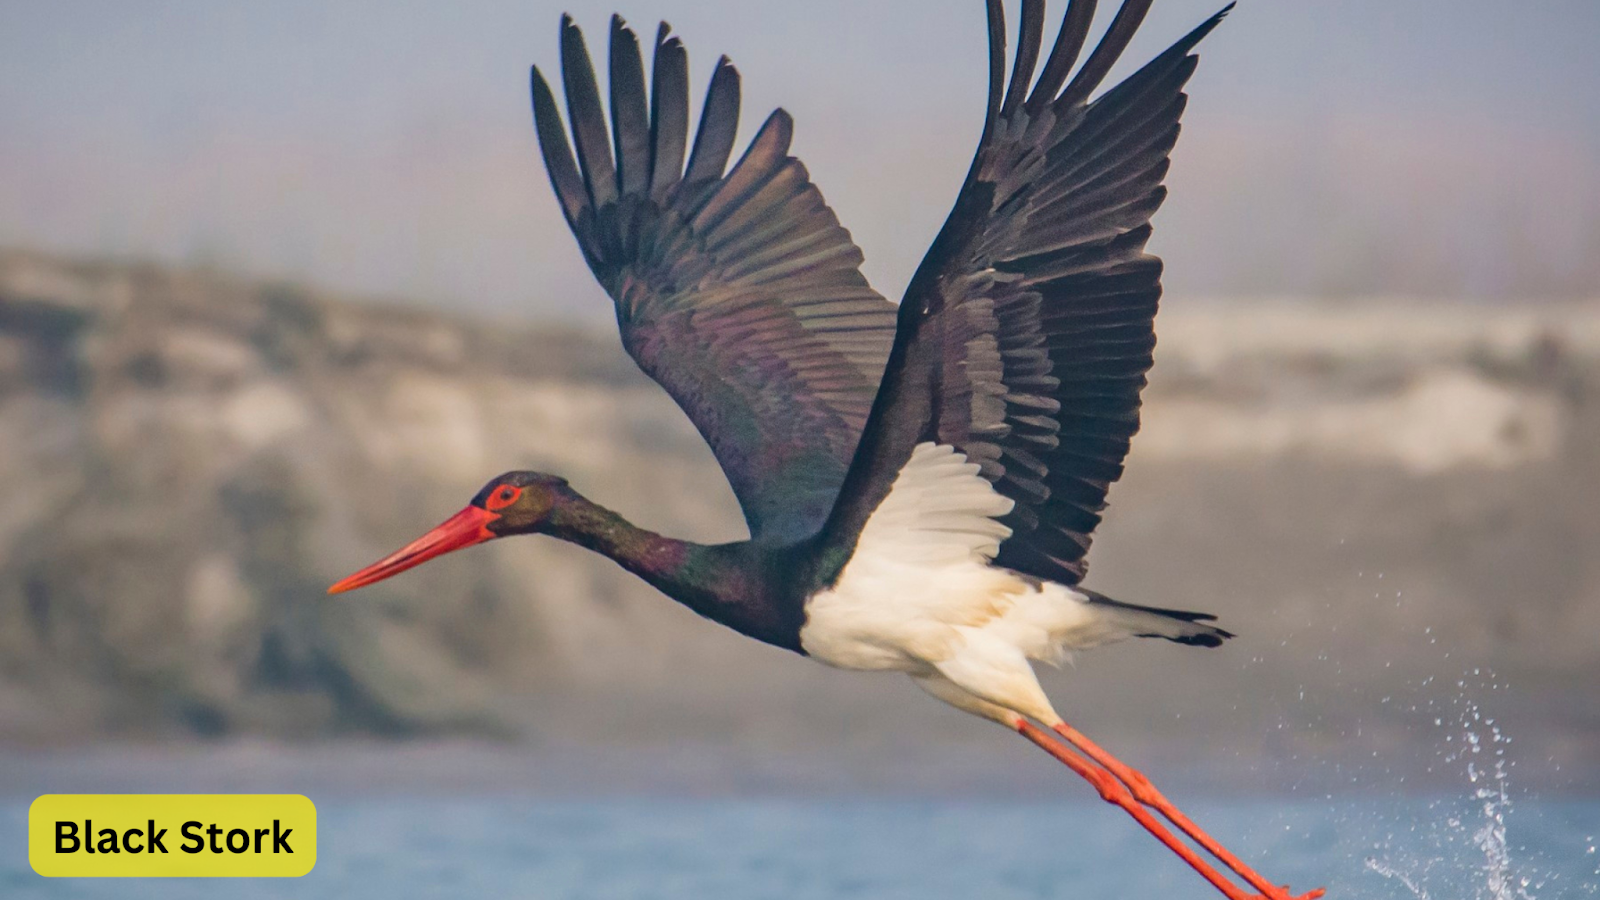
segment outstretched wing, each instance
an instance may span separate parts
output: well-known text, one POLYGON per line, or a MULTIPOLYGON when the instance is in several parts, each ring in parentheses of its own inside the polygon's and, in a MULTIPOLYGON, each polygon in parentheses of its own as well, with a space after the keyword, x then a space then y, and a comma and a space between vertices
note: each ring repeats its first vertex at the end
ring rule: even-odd
POLYGON ((1127 0, 1077 74, 1068 81, 1093 19, 1094 0, 1071 0, 1052 51, 1029 92, 1041 51, 1044 0, 1023 0, 1019 47, 1005 88, 1005 28, 1000 0, 988 2, 991 70, 988 112, 981 144, 952 212, 915 276, 899 309, 899 332, 865 435, 823 540, 832 548, 850 547, 920 443, 931 442, 962 452, 1003 500, 995 518, 1008 534, 982 555, 1003 566, 1070 585, 1082 580, 1089 540, 1139 424, 1140 395, 1151 363, 1162 263, 1143 252, 1186 100, 1182 90, 1196 63, 1190 51, 1229 11, 1219 12, 1118 86, 1089 99, 1141 23, 1151 0, 1127 0))
POLYGON ((657 34, 649 97, 637 37, 615 16, 611 27, 609 126, 581 31, 566 16, 561 27, 562 74, 574 142, 570 145, 553 94, 536 66, 530 79, 540 148, 563 212, 594 274, 614 300, 623 343, 638 365, 677 401, 707 440, 731 483, 755 540, 787 542, 816 533, 832 507, 872 403, 895 330, 894 306, 872 290, 858 269, 863 257, 789 149, 793 121, 782 109, 772 113, 734 168, 724 172, 734 141, 739 109, 739 77, 725 57, 716 66, 692 148, 689 144, 687 55, 664 23, 657 34))

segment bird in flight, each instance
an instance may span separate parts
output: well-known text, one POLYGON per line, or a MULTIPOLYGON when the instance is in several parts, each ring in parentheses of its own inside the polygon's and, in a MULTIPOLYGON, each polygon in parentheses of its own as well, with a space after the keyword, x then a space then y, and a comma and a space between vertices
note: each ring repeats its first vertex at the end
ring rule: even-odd
POLYGON ((1231 636, 1210 615, 1120 603, 1083 586, 1090 540, 1139 424, 1140 393, 1151 365, 1162 262, 1145 252, 1196 59, 1191 51, 1229 12, 1224 8, 1114 88, 1095 93, 1143 20, 1152 0, 1126 0, 1081 66, 1096 2, 1071 0, 1041 69, 1045 0, 1022 0, 1017 49, 1006 77, 1006 28, 1001 0, 988 0, 989 90, 983 136, 950 214, 896 307, 872 289, 860 271, 862 255, 790 150, 793 120, 775 110, 730 170, 740 100, 739 75, 725 57, 716 65, 691 143, 687 51, 664 23, 656 34, 648 90, 638 38, 619 17, 612 20, 606 104, 578 26, 561 22, 561 70, 566 122, 545 76, 532 69, 533 112, 541 152, 562 211, 592 271, 614 301, 624 348, 683 408, 715 453, 748 522, 749 540, 707 546, 657 535, 584 498, 558 476, 517 470, 492 479, 464 509, 403 549, 331 586, 334 594, 374 583, 448 552, 513 534, 546 534, 602 553, 694 612, 754 638, 844 669, 904 672, 935 698, 1023 734, 1123 809, 1231 900, 1291 900, 1189 820, 1143 777, 1063 721, 1039 686, 1031 662, 1058 663, 1072 652, 1141 636, 1212 648, 1231 636), (1203 851, 1249 887, 1224 876, 1203 851))

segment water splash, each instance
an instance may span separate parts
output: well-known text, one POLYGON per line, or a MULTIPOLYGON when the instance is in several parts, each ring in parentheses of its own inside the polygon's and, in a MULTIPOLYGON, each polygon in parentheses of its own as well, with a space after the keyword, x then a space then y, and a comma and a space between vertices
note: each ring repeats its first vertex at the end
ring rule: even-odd
MULTIPOLYGON (((1506 763, 1504 752, 1506 740, 1496 725, 1490 720, 1487 725, 1495 752, 1490 776, 1473 761, 1468 762, 1469 779, 1476 785, 1475 796, 1481 803, 1483 824, 1473 835, 1473 842, 1484 855, 1485 887, 1491 900, 1533 900, 1526 878, 1513 882, 1510 852, 1506 839, 1505 815, 1509 811, 1510 801, 1507 795, 1506 763)), ((1479 754, 1484 747, 1477 734, 1469 731, 1468 736, 1471 754, 1479 754)))
MULTIPOLYGON (((1410 859, 1399 862, 1370 857, 1365 860, 1366 869, 1403 886, 1417 900, 1431 900, 1430 886, 1446 892, 1440 895, 1464 898, 1475 895, 1476 900, 1539 900, 1534 892, 1543 887, 1543 881, 1515 873, 1506 824, 1512 808, 1506 751, 1511 740, 1468 694, 1469 686, 1465 678, 1457 682, 1458 692, 1452 700, 1455 721, 1447 727, 1445 715, 1434 715, 1434 726, 1449 728, 1442 753, 1445 764, 1463 765, 1470 792, 1459 806, 1445 802, 1430 804, 1430 809, 1445 813, 1426 826, 1434 832, 1425 843, 1439 852, 1425 860, 1410 859), (1460 868, 1442 872, 1442 864, 1458 856, 1456 851, 1469 845, 1482 855, 1476 878, 1470 878, 1475 894, 1464 893, 1460 868)), ((1491 691, 1499 687, 1490 676, 1487 686, 1491 691)))
POLYGON ((1393 868, 1387 864, 1374 858, 1368 858, 1365 862, 1367 869, 1391 880, 1398 881, 1419 900, 1431 900, 1430 896, 1427 891, 1405 872, 1393 868))

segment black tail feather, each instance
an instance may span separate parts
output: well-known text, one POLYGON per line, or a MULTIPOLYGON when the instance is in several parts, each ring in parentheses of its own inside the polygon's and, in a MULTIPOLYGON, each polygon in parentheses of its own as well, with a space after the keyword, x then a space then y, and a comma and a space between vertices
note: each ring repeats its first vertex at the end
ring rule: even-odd
MULTIPOLYGON (((1126 603, 1115 600, 1097 592, 1078 587, 1077 591, 1086 595, 1090 603, 1157 616, 1163 618, 1189 623, 1207 623, 1215 621, 1217 617, 1208 613, 1160 608, 1126 603)), ((1161 638, 1189 646, 1212 647, 1220 646, 1226 639, 1236 637, 1233 633, 1214 626, 1207 625, 1196 629, 1186 629, 1176 633, 1149 632, 1136 634, 1137 637, 1161 638)))

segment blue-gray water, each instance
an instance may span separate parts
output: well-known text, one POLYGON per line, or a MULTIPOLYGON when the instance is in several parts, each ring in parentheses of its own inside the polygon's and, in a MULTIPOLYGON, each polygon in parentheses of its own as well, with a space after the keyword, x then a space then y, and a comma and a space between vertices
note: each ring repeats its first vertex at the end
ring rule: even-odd
MULTIPOLYGON (((77 880, 40 878, 27 865, 25 849, 27 800, 6 803, 0 820, 0 895, 9 898, 595 898, 831 900, 835 898, 1110 898, 1146 900, 1218 896, 1121 813, 1096 803, 800 799, 619 799, 581 801, 526 798, 344 797, 319 801, 319 861, 312 874, 296 880, 77 880)), ((1302 890, 1325 885, 1334 900, 1541 900, 1600 896, 1595 843, 1600 836, 1600 802, 1521 799, 1468 795, 1427 799, 1271 800, 1191 802, 1193 816, 1269 876, 1302 890)))

